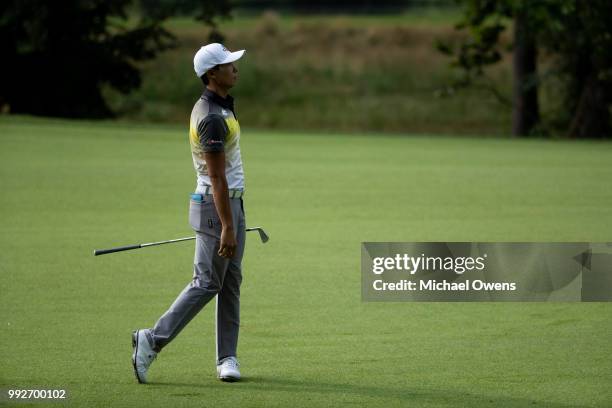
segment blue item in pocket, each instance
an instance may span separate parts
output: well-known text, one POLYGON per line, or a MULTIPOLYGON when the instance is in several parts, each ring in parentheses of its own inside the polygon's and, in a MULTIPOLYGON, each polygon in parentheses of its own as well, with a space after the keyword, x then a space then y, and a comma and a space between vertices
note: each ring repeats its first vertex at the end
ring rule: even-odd
POLYGON ((191 193, 191 199, 197 202, 203 202, 204 200, 204 195, 202 194, 191 193))

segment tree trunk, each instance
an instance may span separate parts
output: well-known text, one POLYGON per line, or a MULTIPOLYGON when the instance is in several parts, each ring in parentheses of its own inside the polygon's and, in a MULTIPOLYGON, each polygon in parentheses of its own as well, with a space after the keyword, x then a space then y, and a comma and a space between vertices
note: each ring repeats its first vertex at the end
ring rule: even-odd
POLYGON ((568 133, 569 138, 601 138, 610 137, 612 133, 610 125, 610 113, 608 108, 610 97, 606 93, 606 86, 597 80, 597 74, 593 71, 583 83, 582 89, 568 133))
POLYGON ((513 106, 512 131, 514 136, 527 136, 539 122, 540 118, 538 97, 537 74, 537 51, 535 39, 528 25, 528 19, 525 11, 523 10, 516 15, 514 21, 514 43, 513 66, 513 106))

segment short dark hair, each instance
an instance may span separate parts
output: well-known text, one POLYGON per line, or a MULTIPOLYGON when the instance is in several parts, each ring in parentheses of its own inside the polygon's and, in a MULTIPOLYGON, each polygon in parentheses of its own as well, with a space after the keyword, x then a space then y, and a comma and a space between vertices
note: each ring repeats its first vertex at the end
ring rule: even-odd
MULTIPOLYGON (((209 84, 209 80, 207 76, 207 72, 209 71, 207 71, 200 77, 205 86, 206 86, 209 84)), ((210 69, 214 70, 218 70, 219 69, 219 65, 216 65, 210 69)))

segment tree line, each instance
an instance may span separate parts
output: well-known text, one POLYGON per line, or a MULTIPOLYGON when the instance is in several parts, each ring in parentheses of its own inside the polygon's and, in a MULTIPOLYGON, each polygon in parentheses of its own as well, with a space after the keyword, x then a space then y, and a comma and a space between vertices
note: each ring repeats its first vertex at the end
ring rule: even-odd
POLYGON ((188 11, 196 19, 212 27, 213 40, 219 40, 219 32, 214 29, 218 18, 229 15, 229 0, 208 0, 204 1, 182 0, 155 2, 151 0, 65 0, 58 2, 39 0, 5 0, 0 3, 0 48, 3 59, 0 78, 0 106, 13 112, 49 116, 91 118, 104 118, 114 116, 102 97, 101 88, 105 84, 126 94, 140 86, 141 76, 137 63, 155 58, 160 52, 176 46, 176 39, 162 24, 171 16, 188 11))
POLYGON ((513 89, 512 106, 513 110, 512 133, 518 136, 527 136, 543 132, 538 88, 548 80, 558 89, 562 99, 561 108, 552 122, 570 138, 612 138, 611 112, 612 102, 612 3, 608 0, 537 0, 463 0, 464 11, 462 21, 457 24, 456 29, 467 31, 467 38, 458 45, 438 44, 440 50, 454 58, 452 64, 460 69, 463 74, 453 85, 457 87, 471 86, 485 75, 485 68, 501 62, 503 50, 502 34, 512 27, 513 77, 513 89), (538 66, 542 53, 551 61, 545 69, 538 66))
MULTIPOLYGON (((109 85, 125 94, 140 86, 141 78, 137 63, 156 57, 162 51, 175 46, 177 40, 162 24, 173 15, 189 15, 212 28, 210 40, 223 40, 217 26, 219 18, 228 17, 234 6, 229 0, 65 0, 59 3, 40 0, 6 0, 0 3, 0 47, 3 57, 0 79, 0 107, 8 107, 11 112, 51 116, 100 118, 113 116, 101 93, 102 85, 109 85)), ((546 81, 552 81, 562 96, 562 107, 552 122, 570 138, 612 138, 611 110, 612 102, 612 3, 608 0, 458 0, 462 10, 462 19, 455 27, 468 33, 459 44, 438 44, 439 49, 452 57, 452 64, 462 72, 461 78, 451 85, 455 88, 471 86, 486 75, 486 68, 501 62, 505 46, 501 40, 506 31, 512 30, 513 76, 513 118, 512 131, 515 135, 526 136, 545 133, 540 106, 539 89, 546 81), (552 62, 544 69, 539 63, 543 54, 552 62)), ((337 4, 346 7, 373 6, 371 0, 341 0, 337 4)), ((298 5, 306 2, 299 0, 275 0, 279 3, 298 5)), ((438 4, 439 0, 422 0, 428 4, 438 4)), ((257 3, 253 0, 241 0, 247 3, 257 3)), ((413 0, 400 3, 413 4, 413 0)))

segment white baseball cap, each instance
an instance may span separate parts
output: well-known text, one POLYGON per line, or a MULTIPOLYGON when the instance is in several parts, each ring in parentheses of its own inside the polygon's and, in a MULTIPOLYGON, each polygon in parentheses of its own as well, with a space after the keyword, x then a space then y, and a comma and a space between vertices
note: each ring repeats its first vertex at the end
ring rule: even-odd
POLYGON ((226 47, 218 43, 212 43, 200 48, 194 56, 194 69, 198 77, 200 77, 214 66, 233 62, 241 58, 245 51, 246 50, 241 50, 233 52, 229 51, 226 47))

